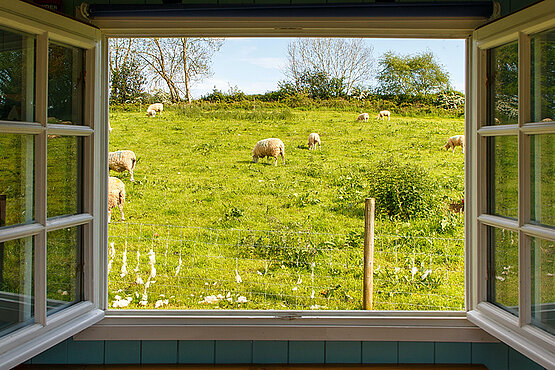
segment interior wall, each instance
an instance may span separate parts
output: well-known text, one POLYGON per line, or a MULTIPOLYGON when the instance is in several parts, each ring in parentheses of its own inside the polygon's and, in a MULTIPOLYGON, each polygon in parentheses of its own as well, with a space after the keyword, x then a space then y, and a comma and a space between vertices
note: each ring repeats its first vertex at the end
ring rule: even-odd
POLYGON ((218 364, 378 364, 383 363, 398 364, 482 364, 491 370, 538 370, 545 369, 503 343, 401 342, 335 341, 154 341, 76 341, 69 339, 31 359, 27 364, 53 365, 88 364, 201 364, 209 365, 218 364))

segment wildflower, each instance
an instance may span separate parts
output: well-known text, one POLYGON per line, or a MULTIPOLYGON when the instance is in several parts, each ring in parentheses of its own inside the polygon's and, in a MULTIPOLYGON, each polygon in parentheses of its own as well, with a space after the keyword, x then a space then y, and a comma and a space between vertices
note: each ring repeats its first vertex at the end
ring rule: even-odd
POLYGON ((209 295, 211 296, 206 296, 204 297, 204 301, 198 302, 201 303, 207 303, 209 304, 218 303, 219 300, 220 299, 213 295, 209 295))
POLYGON ((237 283, 241 283, 242 282, 242 278, 241 277, 238 273, 237 269, 235 269, 235 278, 237 283))
POLYGON ((157 308, 161 307, 165 305, 168 305, 169 301, 169 300, 165 299, 167 300, 157 300, 155 303, 155 308, 157 308))
POLYGON ((247 298, 243 296, 240 296, 237 298, 237 302, 240 303, 245 303, 247 302, 247 298))
POLYGON ((141 285, 145 283, 144 282, 142 278, 137 274, 137 276, 136 283, 141 285))

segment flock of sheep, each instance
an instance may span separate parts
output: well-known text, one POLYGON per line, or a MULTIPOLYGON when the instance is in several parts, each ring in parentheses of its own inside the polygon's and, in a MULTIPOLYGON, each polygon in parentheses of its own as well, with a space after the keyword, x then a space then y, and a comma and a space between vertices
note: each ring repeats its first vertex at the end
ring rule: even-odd
MULTIPOLYGON (((267 157, 267 164, 270 160, 270 156, 274 158, 274 165, 277 166, 278 157, 282 158, 283 164, 285 164, 285 147, 283 141, 277 138, 269 138, 258 141, 253 150, 253 162, 257 163, 260 158, 267 157)), ((109 152, 108 157, 109 169, 118 172, 129 171, 131 182, 134 182, 133 173, 137 159, 134 152, 130 150, 121 150, 113 152, 109 152)), ((117 206, 120 210, 121 220, 125 221, 123 209, 125 201, 125 184, 119 179, 115 177, 109 177, 108 184, 108 223, 111 219, 111 209, 117 206)), ((451 148, 454 154, 455 146, 461 146, 463 153, 465 144, 464 135, 458 135, 450 137, 444 147, 448 150, 451 148)), ((317 145, 320 150, 321 144, 321 140, 318 133, 312 132, 308 138, 308 150, 315 150, 317 145)), ((152 117, 162 113, 163 109, 163 103, 156 103, 150 105, 147 109, 147 116, 152 117)), ((384 110, 378 113, 376 119, 391 119, 391 112, 384 110)), ((356 120, 361 121, 368 122, 370 115, 367 113, 361 113, 356 120)))

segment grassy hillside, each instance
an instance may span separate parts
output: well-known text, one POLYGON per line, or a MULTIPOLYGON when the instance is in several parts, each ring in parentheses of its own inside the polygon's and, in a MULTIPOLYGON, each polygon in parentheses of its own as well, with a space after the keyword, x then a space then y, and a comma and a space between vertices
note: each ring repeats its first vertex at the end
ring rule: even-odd
MULTIPOLYGON (((370 122, 355 122, 358 113, 319 109, 225 109, 190 107, 166 107, 162 115, 150 118, 143 112, 120 109, 111 111, 110 151, 129 149, 137 154, 134 184, 127 173, 110 173, 125 181, 127 194, 125 213, 128 223, 185 226, 191 229, 113 223, 109 232, 115 244, 110 286, 110 297, 131 297, 130 307, 153 307, 156 301, 168 300, 167 307, 218 308, 323 308, 360 309, 361 250, 364 221, 363 201, 375 179, 370 177, 377 162, 405 164, 415 168, 431 190, 431 211, 406 221, 379 214, 375 233, 382 235, 402 235, 403 239, 389 240, 391 250, 405 250, 414 256, 400 263, 398 253, 378 266, 374 278, 381 277, 384 289, 397 288, 403 281, 414 294, 432 287, 446 295, 459 295, 459 303, 437 302, 434 307, 460 307, 464 293, 462 287, 462 242, 442 242, 442 238, 463 238, 463 217, 447 210, 449 204, 464 197, 464 162, 460 147, 453 154, 442 149, 448 137, 463 133, 464 119, 392 117, 391 121, 375 120, 376 112, 370 112, 370 122), (252 164, 252 150, 257 140, 276 136, 285 143, 286 164, 268 165, 265 160, 252 164), (231 295, 233 304, 207 304, 202 300, 213 294, 231 295), (308 151, 307 139, 310 132, 318 132, 322 140, 322 150, 308 151), (152 264, 151 248, 156 254, 157 284, 146 284, 152 264), (460 271, 461 276, 443 285, 441 271, 460 271), (456 255, 455 261, 434 261, 443 252, 445 259, 456 255), (282 233, 278 236, 262 236, 264 230, 282 233), (238 296, 246 296, 248 303, 237 304, 238 296), (268 278, 277 286, 273 290, 268 289, 268 278), (306 289, 303 303, 299 299, 301 289, 306 289), (289 249, 271 249, 278 245, 287 245, 289 249), (169 280, 162 283, 163 268, 169 280), (238 235, 238 229, 251 230, 238 235), (404 276, 398 268, 404 263, 404 276), (439 238, 427 241, 418 237, 439 238), (438 271, 435 277, 428 270, 438 271)), ((409 294, 403 301, 410 306, 381 307, 410 309, 415 296, 409 294)), ((112 221, 119 221, 119 212, 113 212, 112 221)))

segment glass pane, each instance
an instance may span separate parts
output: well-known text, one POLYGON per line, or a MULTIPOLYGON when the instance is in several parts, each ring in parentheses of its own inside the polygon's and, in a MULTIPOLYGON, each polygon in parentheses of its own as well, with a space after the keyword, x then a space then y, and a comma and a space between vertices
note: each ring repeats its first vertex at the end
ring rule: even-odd
POLYGON ((500 136, 488 138, 488 212, 496 215, 514 218, 518 218, 518 140, 517 136, 500 136))
POLYGON ((489 104, 488 125, 513 124, 518 123, 518 44, 515 42, 489 50, 488 85, 489 83, 488 96, 489 104))
POLYGON ((82 152, 82 137, 74 137, 50 135, 47 144, 47 217, 52 217, 66 215, 76 214, 81 212, 81 204, 82 182, 81 178, 82 152))
POLYGON ((48 123, 66 124, 83 125, 84 72, 84 51, 78 48, 51 43, 49 46, 48 77, 48 123))
POLYGON ((0 243, 0 337, 7 334, 33 322, 34 289, 33 280, 34 263, 33 262, 33 237, 26 238, 0 243))
POLYGON ((531 135, 531 219, 533 223, 540 223, 546 225, 555 227, 555 138, 555 134, 548 134, 544 135, 531 135))
POLYGON ((488 227, 488 297, 488 301, 497 305, 518 316, 519 292, 518 253, 518 233, 503 229, 488 227))
POLYGON ((555 30, 550 30, 531 36, 531 107, 532 121, 552 121, 555 117, 555 30))
POLYGON ((67 228, 49 232, 47 235, 47 307, 48 313, 52 313, 62 308, 82 300, 82 226, 67 228))
POLYGON ((531 238, 531 255, 532 287, 531 291, 532 295, 531 304, 532 302, 532 323, 555 335, 555 242, 536 238, 531 238))
POLYGON ((34 193, 33 195, 34 183, 34 135, 6 134, 0 134, 0 227, 18 224, 32 221, 34 218, 33 211, 34 193))
POLYGON ((0 28, 0 120, 19 121, 27 121, 32 122, 34 119, 34 85, 35 41, 34 37, 0 28))

